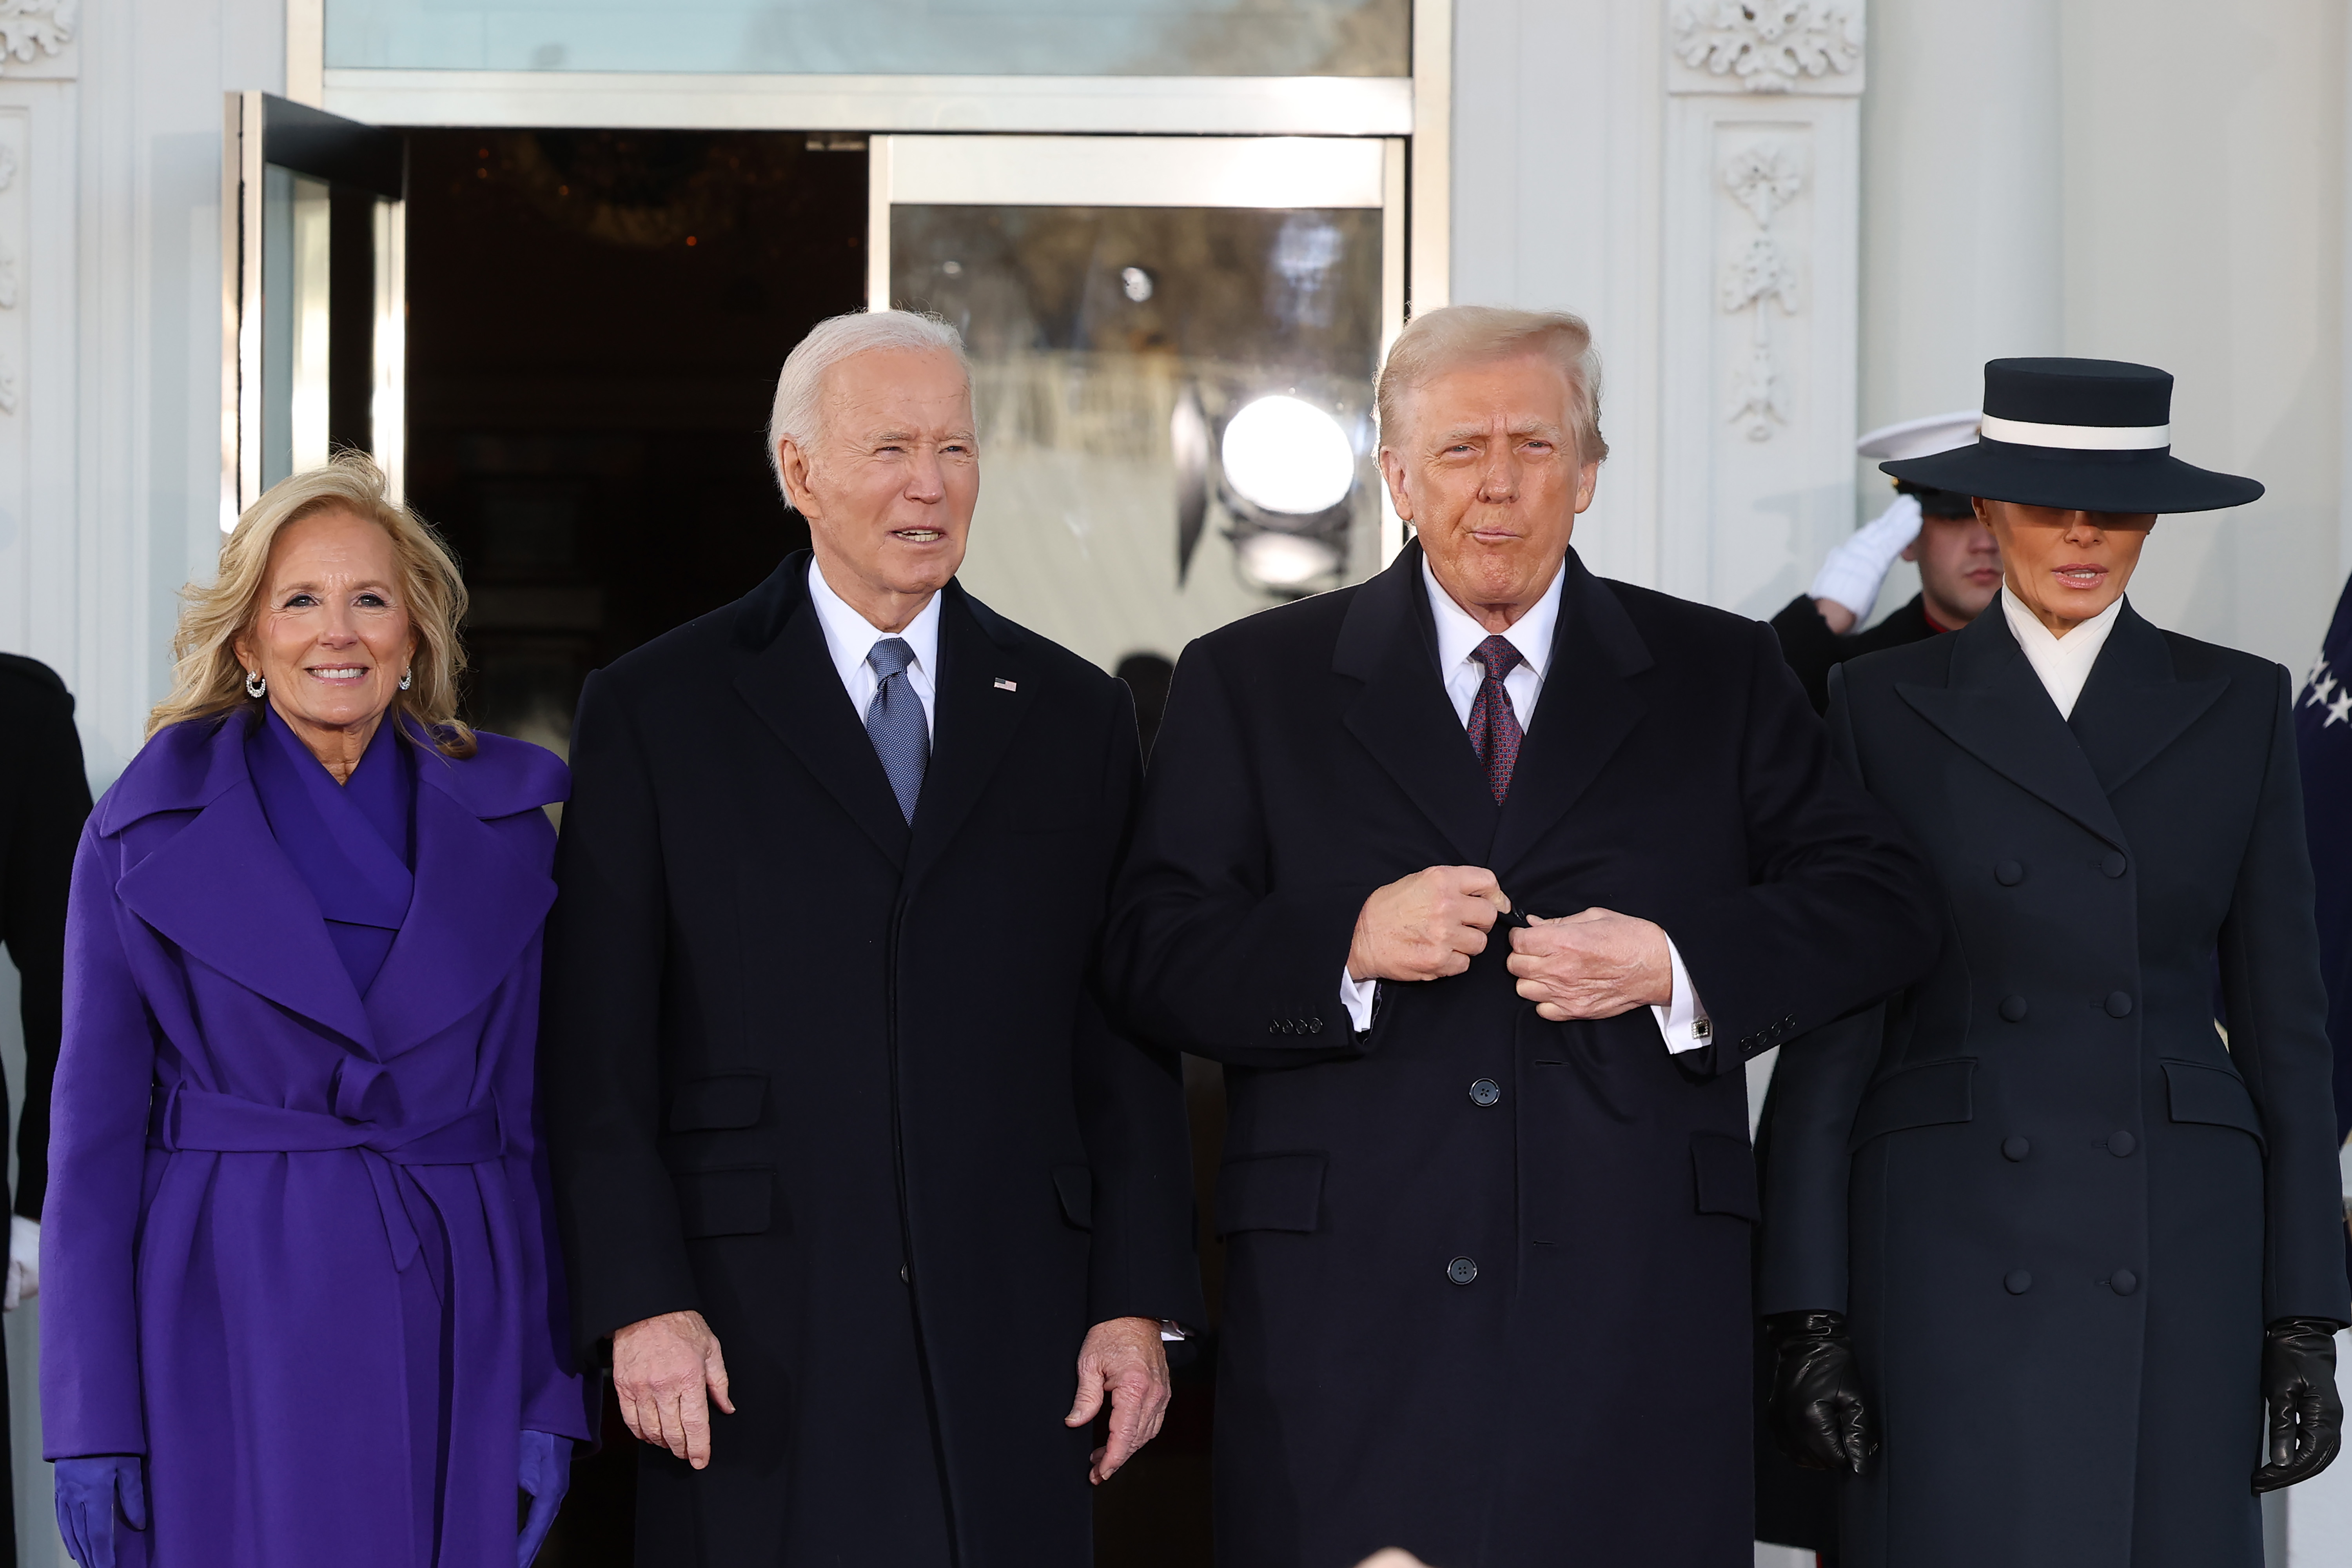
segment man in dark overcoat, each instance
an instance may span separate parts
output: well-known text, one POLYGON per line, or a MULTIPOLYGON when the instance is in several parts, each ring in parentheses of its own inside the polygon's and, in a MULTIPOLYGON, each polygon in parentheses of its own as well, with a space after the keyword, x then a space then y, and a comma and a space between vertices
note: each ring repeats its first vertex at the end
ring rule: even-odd
POLYGON ((1452 1568, 1646 1563, 1725 1568, 1751 1562, 1749 1247, 1758 1207, 1741 1065, 1747 1056, 1875 1000, 1932 956, 1918 865, 1892 826, 1832 765, 1821 728, 1765 626, 1590 574, 1568 546, 1603 459, 1589 333, 1576 318, 1458 307, 1420 316, 1400 337, 1381 378, 1381 461, 1392 500, 1420 536, 1376 579, 1238 622, 1192 644, 1181 660, 1107 949, 1117 995, 1146 1037, 1225 1062, 1231 1110, 1215 1220, 1229 1247, 1215 1437, 1218 1557, 1223 1568, 1339 1568, 1390 1545, 1452 1568))
POLYGON ((1096 992, 1098 929, 1140 781, 1133 707, 1111 677, 981 605, 955 583, 979 487, 969 374, 953 331, 931 319, 879 311, 822 323, 786 362, 772 432, 780 477, 815 542, 745 598, 676 630, 593 677, 579 709, 550 942, 541 1085, 582 1353, 609 1343, 617 1398, 642 1450, 636 1508, 638 1563, 782 1568, 1088 1568, 1090 1476, 1103 1480, 1156 1430, 1169 1394, 1162 1334, 1202 1321, 1191 1236, 1189 1150, 1177 1059, 1113 1034, 1096 992), (1108 1397, 1108 1435, 1089 1466, 1089 1426, 1108 1397))
POLYGON ((1852 661, 1831 678, 1835 746, 1930 858, 1945 926, 1936 966, 1898 996, 1782 1050, 1770 1110, 1761 1310, 1780 1352, 1774 1423, 1799 1456, 1845 1472, 1842 1563, 1857 1568, 2259 1568, 2263 1549, 2255 1494, 2316 1474, 2338 1443, 2332 1335, 2347 1321, 2347 1287, 2325 1017, 2286 672, 2268 660, 2156 628, 2123 595, 2158 514, 2243 505, 2263 487, 2170 456, 2170 376, 2148 367, 2100 361, 2020 359, 1988 365, 1981 443, 1888 468, 1901 478, 1969 492, 2000 539, 2005 579, 2000 603, 1958 634, 1852 661))
MULTIPOLYGON (((9 1310, 37 1290, 39 1224, 46 1190, 50 1093, 60 1049, 65 924, 75 848, 91 805, 69 692, 53 669, 27 657, 0 654, 0 936, 18 973, 25 1069, 16 1147, 18 1173, 10 1226, 6 1279, 0 1300, 9 1310)), ((15 1563, 15 1536, 10 1513, 6 1434, 0 1430, 0 1564, 15 1563)), ((5 1092, 0 1090, 0 1170, 5 1166, 8 1145, 5 1092)), ((0 1361, 0 1413, 7 1408, 5 1364, 0 1361)))

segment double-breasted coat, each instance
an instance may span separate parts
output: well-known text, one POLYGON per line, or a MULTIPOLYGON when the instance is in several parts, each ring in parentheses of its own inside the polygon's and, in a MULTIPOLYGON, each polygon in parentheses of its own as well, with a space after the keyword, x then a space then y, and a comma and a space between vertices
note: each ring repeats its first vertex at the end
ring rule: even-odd
POLYGON ((527 1427, 584 1440, 587 1414, 562 1332, 533 1121, 532 1051, 554 833, 540 806, 563 798, 564 766, 540 748, 486 733, 466 762, 417 747, 413 898, 365 996, 356 990, 309 885, 274 837, 247 763, 246 716, 177 723, 154 736, 98 804, 76 858, 67 958, 65 1037, 56 1087, 44 1254, 43 1415, 47 1456, 143 1455, 152 1526, 117 1534, 130 1564, 387 1568, 511 1563, 516 1545, 519 1433, 527 1427))
POLYGON ((1847 663, 1832 679, 1832 730, 1843 756, 1929 856, 1945 928, 1936 967, 1886 1007, 1791 1044, 1780 1056, 1771 1108, 1761 1309, 1845 1310, 1884 1447, 1873 1470, 1844 1484, 1843 1561, 1859 1568, 1952 1568, 1996 1562, 2020 1568, 2253 1568, 2263 1549, 2251 1475, 2262 1457, 2263 1324, 2284 1315, 2348 1319, 2325 1013, 2285 671, 2267 661, 2157 629, 2125 605, 2072 712, 2063 720, 1998 612, 1951 636, 1847 663), (2227 1036, 2213 1016, 2218 973, 2227 1036))
POLYGON ((1107 949, 1118 993, 1140 1033, 1224 1063, 1231 1110, 1215 1218, 1230 1247, 1219 1369, 1215 1469, 1219 1561, 1228 1568, 1340 1568, 1392 1544, 1453 1568, 1649 1563, 1720 1568, 1751 1561, 1749 1266, 1757 1199, 1741 1065, 1748 1054, 1878 999, 1923 968, 1933 950, 1918 866, 1890 822, 1832 762, 1821 726, 1765 626, 1592 575, 1570 553, 1550 663, 1501 806, 1443 688, 1418 544, 1374 580, 1239 621, 1192 644, 1180 664, 1107 949), (1359 910, 1377 887, 1444 863, 1489 866, 1518 909, 1557 917, 1598 905, 1659 921, 1681 952, 1715 1029, 1711 1045, 1672 1058, 1648 1008, 1603 1021, 1548 1024, 1516 992, 1501 933, 1461 976, 1381 987, 1370 1030, 1355 1035, 1339 993, 1359 910))
POLYGON ((1111 677, 949 586, 940 605, 933 749, 910 827, 833 663, 808 591, 805 551, 746 597, 670 633, 592 677, 579 710, 553 922, 542 1073, 581 1347, 657 1313, 698 1309, 721 1341, 738 1415, 716 1415, 708 1470, 648 1447, 640 1450, 637 1557, 640 1564, 1075 1568, 1092 1563, 1087 1432, 1064 1427, 1088 1325, 1126 1316, 1200 1322, 1188 1141, 1177 1060, 1113 1036, 1094 991, 1099 929, 1141 772, 1131 703, 1111 677))

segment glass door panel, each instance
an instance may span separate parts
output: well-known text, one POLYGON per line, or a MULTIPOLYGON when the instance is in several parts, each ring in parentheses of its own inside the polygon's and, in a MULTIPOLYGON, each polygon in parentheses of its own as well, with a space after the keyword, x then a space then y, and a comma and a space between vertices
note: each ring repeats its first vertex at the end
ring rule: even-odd
POLYGON ((1112 669, 1132 656, 1172 659, 1189 639, 1247 613, 1368 576, 1394 549, 1373 453, 1373 374, 1402 311, 1401 144, 1370 140, 895 137, 877 139, 876 289, 895 306, 937 312, 962 331, 973 363, 983 481, 963 582, 991 605, 1112 669))
POLYGON ((222 525, 226 530, 263 490, 292 472, 322 464, 339 448, 372 452, 400 484, 404 147, 399 135, 249 91, 228 95, 224 176, 224 428, 222 525))

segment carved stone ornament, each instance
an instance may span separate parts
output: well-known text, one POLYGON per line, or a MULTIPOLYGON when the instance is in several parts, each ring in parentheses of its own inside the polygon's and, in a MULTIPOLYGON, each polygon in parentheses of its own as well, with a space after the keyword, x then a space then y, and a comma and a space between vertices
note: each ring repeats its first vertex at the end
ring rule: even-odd
POLYGON ((1673 17, 1673 55, 1692 70, 1736 82, 1746 91, 1759 93, 1784 93, 1811 81, 1850 75, 1860 68, 1864 58, 1864 26, 1859 8, 1823 0, 1708 0, 1681 7, 1673 17))
POLYGON ((1749 441, 1766 442, 1788 417, 1789 388, 1768 323, 1766 304, 1777 300, 1782 315, 1794 316, 1799 310, 1797 263, 1771 229, 1775 216, 1802 191, 1805 178, 1801 153, 1787 142, 1759 142, 1734 153, 1725 163, 1722 176, 1726 192, 1754 221, 1756 229, 1725 263, 1718 298, 1724 312, 1752 311, 1750 341, 1731 371, 1729 422, 1742 426, 1749 441))
POLYGON ((0 0, 0 71, 5 71, 9 59, 29 63, 40 58, 58 56, 72 40, 77 0, 0 0))

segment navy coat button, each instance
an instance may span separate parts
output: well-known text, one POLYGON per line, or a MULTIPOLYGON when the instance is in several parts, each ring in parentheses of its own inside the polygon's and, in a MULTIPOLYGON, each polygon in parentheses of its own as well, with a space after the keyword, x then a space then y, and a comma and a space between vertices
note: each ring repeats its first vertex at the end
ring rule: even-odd
POLYGON ((2119 1019, 2129 1016, 2133 1009, 2133 1000, 2129 994, 2119 990, 2109 994, 2105 1002, 2105 1009, 2110 1016, 2119 1019))
POLYGON ((2022 996, 2012 994, 2002 998, 1998 1005, 1999 1014, 2003 1020, 2013 1023, 2023 1021, 2028 1013, 2028 1004, 2022 996))
POLYGON ((2128 864, 2125 855, 2118 851, 2111 851, 2100 861, 2100 868, 2106 876, 2112 879, 2125 876, 2128 864))
POLYGON ((1492 1079, 1482 1078, 1474 1081, 1469 1089, 1469 1097, 1474 1104, 1480 1107, 1491 1107, 1499 1101, 1501 1095, 1500 1088, 1492 1079))
POLYGON ((2022 1269, 2015 1269, 2006 1275, 2003 1280, 2004 1289, 2012 1295, 2021 1295, 2030 1290, 2032 1281, 2031 1273, 2022 1269))
POLYGON ((902 1283, 910 1283, 910 1271, 908 1265, 902 1264, 900 1274, 902 1283))
POLYGON ((1324 1026, 1319 1016, 1315 1016, 1307 1020, 1307 1033, 1318 1035, 1324 1026))
POLYGON ((2005 859, 1997 863, 1994 868, 1994 875, 1998 882, 2004 887, 2013 887, 2021 883, 2025 876, 2025 868, 2021 863, 2013 859, 2005 859))
POLYGON ((1475 1281, 1478 1273, 1478 1268, 1475 1261, 1465 1257, 1458 1257, 1450 1261, 1446 1268, 1446 1276, 1454 1283, 1459 1286, 1465 1286, 1475 1281))
POLYGON ((2030 1140, 2021 1135, 2006 1138, 2001 1146, 2001 1154, 2011 1162, 2021 1162, 2028 1158, 2031 1152, 2030 1140))
POLYGON ((2135 1152, 2137 1142, 2134 1135, 2127 1131, 2118 1131, 2108 1139, 2106 1146, 2111 1154, 2119 1157, 2127 1157, 2135 1152))
POLYGON ((2135 1273, 2127 1269, 2116 1269, 2111 1277, 2109 1282, 2115 1292, 2120 1296, 2129 1296, 2135 1292, 2138 1282, 2135 1273))

